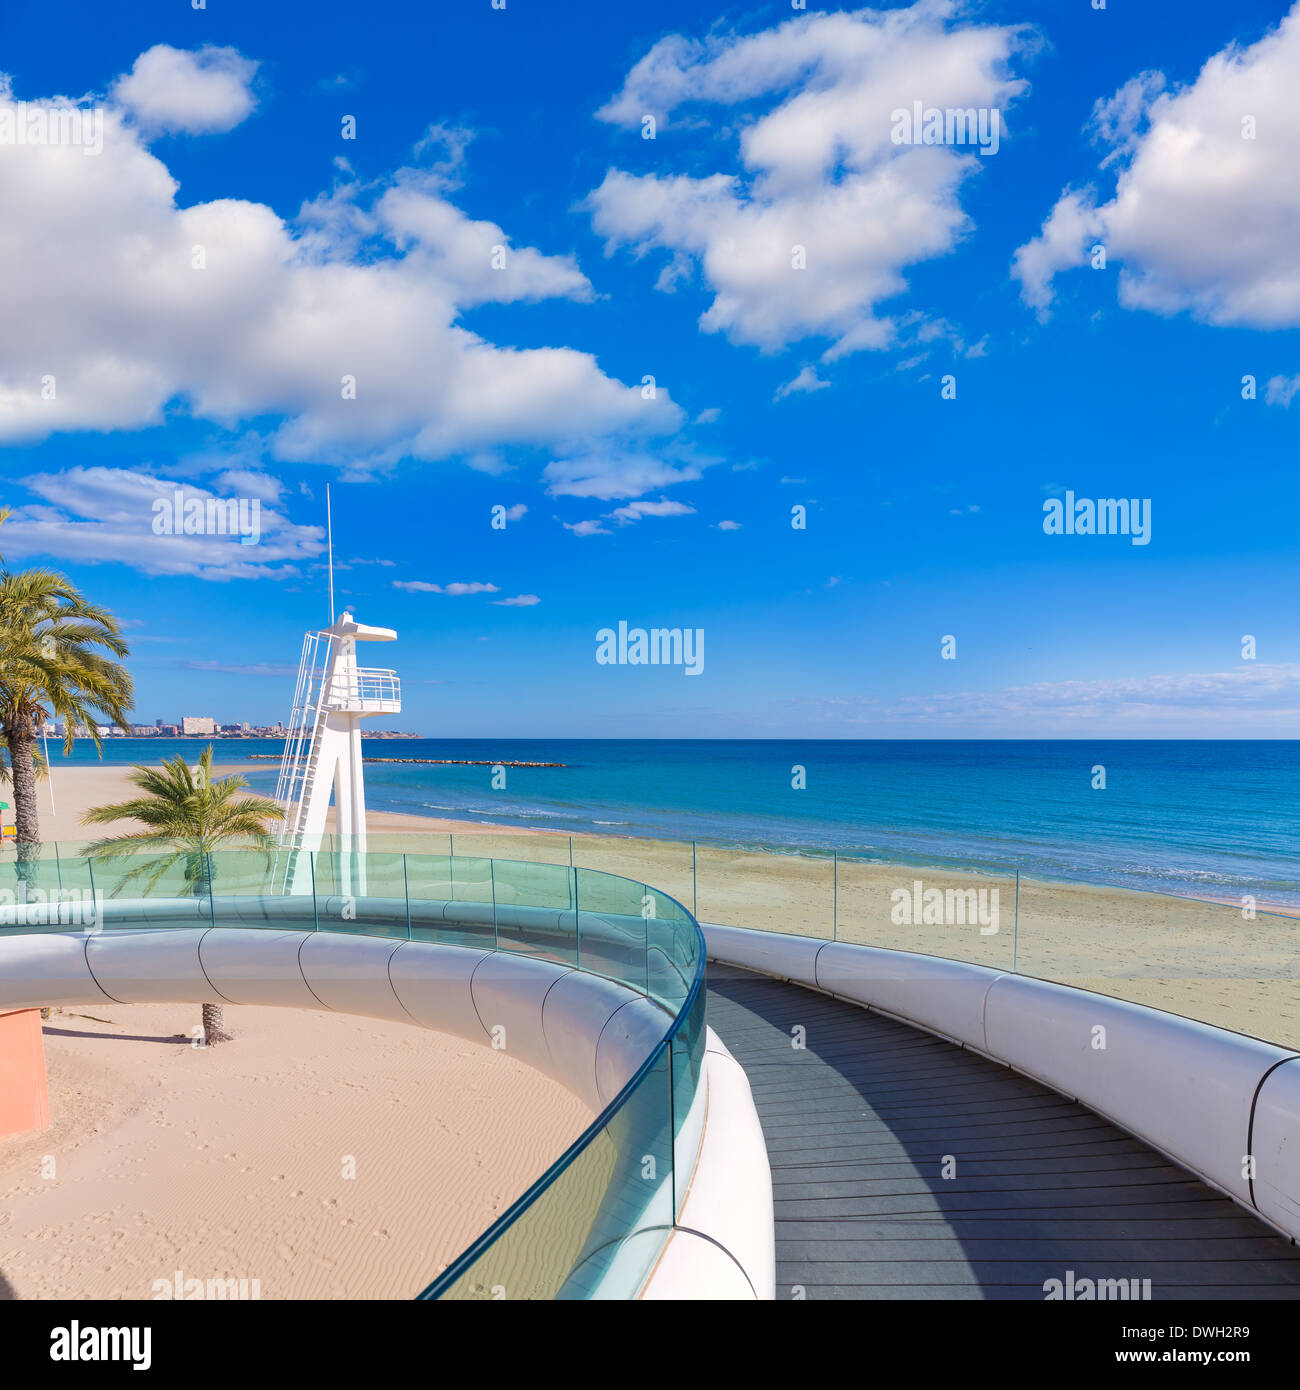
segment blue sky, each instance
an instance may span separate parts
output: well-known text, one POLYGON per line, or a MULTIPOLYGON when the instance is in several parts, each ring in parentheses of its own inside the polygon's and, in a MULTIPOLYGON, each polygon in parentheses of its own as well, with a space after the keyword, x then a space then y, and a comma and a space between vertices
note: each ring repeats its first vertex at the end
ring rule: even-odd
POLYGON ((1 144, 0 411, 6 561, 53 563, 128 621, 141 721, 197 713, 267 722, 286 715, 301 632, 325 621, 324 485, 332 485, 339 594, 363 620, 396 627, 408 729, 444 736, 1292 736, 1300 706, 1294 465, 1300 396, 1300 106, 1293 93, 1300 29, 1283 4, 922 4, 879 11, 568 3, 354 6, 272 7, 222 0, 204 12, 144 0, 124 16, 90 4, 0 15, 4 107, 69 99, 105 113, 103 152, 1 144), (1000 110, 1006 134, 996 154, 891 144, 890 110, 912 102, 1000 110), (175 489, 260 501, 261 540, 154 534, 152 502, 175 489), (704 630, 705 671, 595 664, 596 630, 619 623, 704 630), (1044 535, 1043 500, 1069 489, 1081 497, 1151 498, 1152 539, 1044 535), (519 518, 492 530, 496 505, 519 518))

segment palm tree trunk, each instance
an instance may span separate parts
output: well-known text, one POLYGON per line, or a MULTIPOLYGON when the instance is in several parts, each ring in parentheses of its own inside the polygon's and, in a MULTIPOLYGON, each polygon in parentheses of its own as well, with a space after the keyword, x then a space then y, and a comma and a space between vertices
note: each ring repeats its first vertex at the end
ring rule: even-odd
POLYGON ((202 1006, 202 1022, 205 1046, 232 1040, 232 1035, 226 1031, 224 1024, 224 1009, 222 1005, 205 1003, 202 1006))
POLYGON ((17 866, 18 877, 28 885, 35 881, 41 846, 34 751, 34 737, 28 720, 4 730, 10 758, 12 788, 15 806, 17 866))
MULTIPOLYGON (((190 883, 195 896, 201 897, 212 893, 210 856, 202 848, 189 855, 186 867, 186 876, 190 883)), ((233 1035, 226 1030, 224 1023, 224 1005, 204 1002, 202 1006, 202 1027, 205 1046, 233 1040, 233 1035)))

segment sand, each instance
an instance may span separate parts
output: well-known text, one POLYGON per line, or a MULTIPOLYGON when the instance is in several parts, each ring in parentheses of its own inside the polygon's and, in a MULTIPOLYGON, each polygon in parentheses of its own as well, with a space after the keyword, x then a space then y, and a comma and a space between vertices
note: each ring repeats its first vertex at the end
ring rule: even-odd
POLYGON ((260 1298, 411 1298, 495 1218, 591 1123, 591 1112, 567 1091, 513 1057, 410 1025, 305 1010, 226 1006, 236 1041, 210 1049, 194 1048, 187 1035, 198 1022, 198 1005, 112 1005, 106 1003, 55 1010, 44 1029, 53 1126, 44 1132, 0 1140, 0 1297, 153 1299, 155 1280, 204 1279, 257 1280, 260 1298))
MULTIPOLYGON (((47 1034, 54 1128, 43 1135, 0 1142, 0 1245, 0 1275, 19 1297, 150 1297, 155 1278, 259 1278, 263 1297, 408 1297, 422 1287, 574 1139, 591 1118, 569 1093, 504 1056, 404 1025, 287 1010, 228 1008, 239 1041, 203 1053, 171 1039, 195 1025, 194 1005, 74 1009, 51 1019, 47 1034), (346 1152, 359 1157, 355 1181, 339 1176, 346 1152), (56 1179, 41 1178, 38 1167, 47 1153, 56 1159, 56 1179)), ((698 847, 617 836, 573 836, 372 811, 370 849, 534 860, 619 873, 672 894, 703 920, 943 955, 1089 988, 1300 1048, 1300 919, 1262 912, 1250 921, 1239 906, 1084 885, 1023 881, 995 878, 918 868, 698 847), (983 891, 984 922, 934 926, 897 920, 896 892, 910 898, 916 880, 926 888, 983 891)), ((42 815, 45 837, 84 842, 83 810, 130 794, 123 768, 56 769, 57 816, 42 815)))

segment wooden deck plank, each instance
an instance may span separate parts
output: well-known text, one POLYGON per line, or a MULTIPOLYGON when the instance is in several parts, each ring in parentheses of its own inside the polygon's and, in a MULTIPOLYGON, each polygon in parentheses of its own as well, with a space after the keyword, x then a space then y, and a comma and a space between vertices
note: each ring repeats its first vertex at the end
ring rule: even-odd
POLYGON ((1152 1298, 1300 1298, 1300 1250, 1240 1207, 1081 1105, 976 1054, 858 1006, 715 962, 709 966, 709 1022, 747 1071, 770 1152, 776 1213, 778 1298, 1042 1299, 1049 1279, 1150 1279, 1152 1298), (807 1045, 791 1046, 798 1026, 807 1045))

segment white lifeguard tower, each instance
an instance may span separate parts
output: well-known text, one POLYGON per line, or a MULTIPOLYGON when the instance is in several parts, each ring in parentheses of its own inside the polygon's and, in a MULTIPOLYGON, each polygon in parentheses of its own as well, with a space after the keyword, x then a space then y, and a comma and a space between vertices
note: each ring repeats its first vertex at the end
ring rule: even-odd
POLYGON ((308 892, 311 886, 297 851, 320 851, 332 798, 335 812, 334 831, 344 873, 348 873, 353 854, 363 854, 366 847, 365 801, 361 741, 361 720, 377 715, 401 713, 400 682, 394 670, 359 667, 356 654, 357 642, 396 640, 395 630, 358 624, 350 612, 344 612, 330 628, 305 634, 276 795, 285 812, 279 839, 281 874, 285 892, 308 892))

